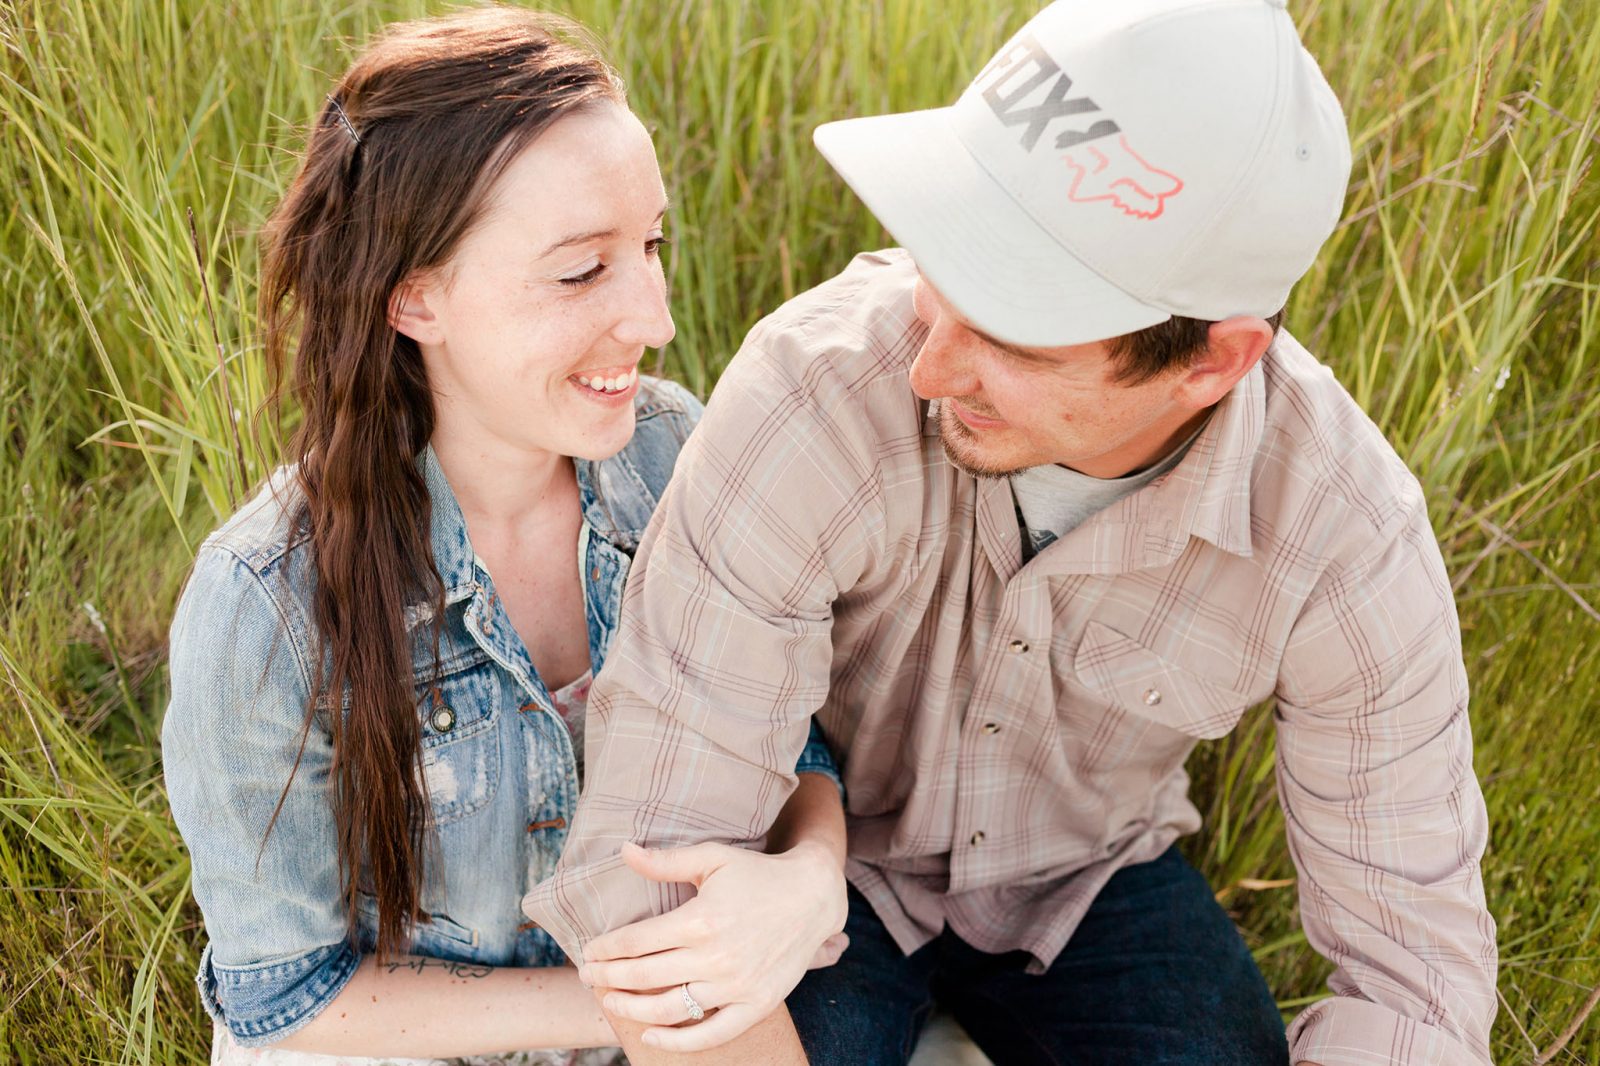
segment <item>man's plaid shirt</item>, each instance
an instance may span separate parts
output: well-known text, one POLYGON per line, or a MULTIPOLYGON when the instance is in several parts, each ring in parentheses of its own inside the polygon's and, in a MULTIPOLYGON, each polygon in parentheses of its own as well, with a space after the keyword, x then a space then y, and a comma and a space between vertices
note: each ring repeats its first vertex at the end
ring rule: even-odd
POLYGON ((1286 333, 1221 404, 1177 468, 1084 523, 1025 562, 1009 484, 963 474, 943 456, 935 412, 913 394, 906 376, 926 332, 910 306, 914 267, 902 251, 860 256, 842 275, 789 303, 756 327, 724 376, 642 543, 626 593, 624 620, 590 700, 588 781, 558 873, 525 897, 525 910, 575 955, 592 935, 679 904, 689 889, 645 883, 617 859, 619 843, 757 842, 794 786, 793 769, 815 714, 838 754, 848 795, 849 875, 908 953, 946 926, 983 951, 1027 950, 1042 969, 1066 943, 1096 893, 1119 867, 1153 859, 1200 824, 1183 763, 1198 740, 1225 736, 1254 704, 1275 700, 1278 781, 1308 941, 1336 964, 1331 997, 1304 1010, 1290 1029, 1293 1057, 1324 1064, 1487 1063, 1497 953, 1478 868, 1488 830, 1472 764, 1467 687, 1451 590, 1417 481, 1333 376, 1286 333))

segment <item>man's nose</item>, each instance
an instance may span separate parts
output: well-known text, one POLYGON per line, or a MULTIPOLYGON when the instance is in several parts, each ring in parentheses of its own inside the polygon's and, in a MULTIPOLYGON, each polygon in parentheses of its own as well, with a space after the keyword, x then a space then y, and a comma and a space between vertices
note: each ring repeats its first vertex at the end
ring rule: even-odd
POLYGON ((914 391, 921 399, 933 399, 950 396, 971 396, 981 391, 970 361, 970 337, 961 336, 966 332, 959 324, 952 324, 946 316, 934 322, 910 369, 909 380, 914 391))

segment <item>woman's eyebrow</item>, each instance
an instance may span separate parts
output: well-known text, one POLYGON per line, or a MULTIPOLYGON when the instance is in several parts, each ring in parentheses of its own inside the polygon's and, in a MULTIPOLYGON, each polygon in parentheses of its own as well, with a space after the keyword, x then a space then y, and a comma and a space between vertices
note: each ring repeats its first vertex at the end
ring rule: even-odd
POLYGON ((614 227, 602 230, 590 230, 572 234, 562 238, 551 244, 540 253, 539 258, 543 258, 563 248, 592 241, 610 239, 615 238, 620 232, 614 227))
MULTIPOLYGON (((538 258, 543 258, 563 248, 596 240, 606 240, 616 238, 620 232, 615 226, 601 230, 589 230, 571 234, 560 239, 548 246, 539 254, 538 258)), ((661 222, 670 206, 669 202, 664 204, 653 221, 657 223, 661 222)))

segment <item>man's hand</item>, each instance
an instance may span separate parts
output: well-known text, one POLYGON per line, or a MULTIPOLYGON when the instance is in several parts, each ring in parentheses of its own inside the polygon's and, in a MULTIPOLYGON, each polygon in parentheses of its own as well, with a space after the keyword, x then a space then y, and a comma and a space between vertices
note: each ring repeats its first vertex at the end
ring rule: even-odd
POLYGON ((835 963, 848 941, 841 932, 847 911, 845 882, 839 862, 826 848, 805 843, 779 854, 768 855, 710 842, 680 849, 653 851, 625 844, 621 856, 632 869, 653 881, 690 883, 697 887, 696 897, 674 911, 617 929, 589 943, 579 975, 585 984, 612 989, 601 1004, 611 1014, 656 1026, 643 1034, 645 1044, 676 1052, 702 1051, 734 1038, 776 1009, 808 969, 835 963), (703 1022, 674 1029, 691 1018, 683 993, 684 985, 707 1014, 703 1022))

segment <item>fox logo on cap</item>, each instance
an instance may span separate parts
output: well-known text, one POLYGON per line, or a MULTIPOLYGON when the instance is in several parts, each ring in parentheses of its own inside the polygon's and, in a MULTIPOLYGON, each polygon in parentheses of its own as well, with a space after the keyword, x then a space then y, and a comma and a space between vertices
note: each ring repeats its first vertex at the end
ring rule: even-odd
MULTIPOLYGON (((1146 162, 1128 144, 1122 132, 1117 122, 1108 117, 1058 132, 1053 146, 1066 151, 1062 158, 1074 174, 1067 198, 1076 203, 1108 201, 1130 217, 1148 220, 1161 216, 1167 199, 1183 190, 1183 180, 1146 162)), ((1067 97, 1073 82, 1033 36, 1024 34, 997 56, 979 78, 993 77, 981 95, 1004 127, 1022 126, 1021 146, 1031 153, 1051 123, 1066 117, 1101 111, 1088 96, 1067 97), (1047 82, 1051 87, 1038 102, 1026 103, 1047 82)))
POLYGON ((1127 215, 1151 220, 1163 214, 1166 199, 1182 190, 1183 182, 1174 175, 1151 166, 1130 148, 1124 135, 1111 142, 1076 146, 1061 157, 1075 173, 1068 196, 1071 201, 1081 203, 1109 200, 1127 215))

